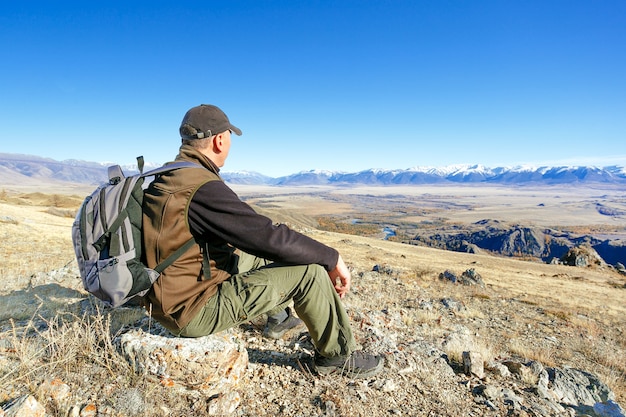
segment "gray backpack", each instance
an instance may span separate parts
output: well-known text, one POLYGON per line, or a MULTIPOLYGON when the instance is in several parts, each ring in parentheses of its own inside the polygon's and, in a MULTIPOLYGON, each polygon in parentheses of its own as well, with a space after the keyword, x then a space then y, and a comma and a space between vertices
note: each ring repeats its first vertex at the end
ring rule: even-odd
POLYGON ((189 162, 177 162, 143 173, 143 157, 137 157, 139 174, 125 177, 119 164, 108 168, 109 182, 100 186, 84 200, 72 226, 72 240, 84 289, 111 307, 117 307, 136 297, 145 295, 159 276, 161 272, 195 244, 195 239, 191 239, 152 270, 142 262, 142 206, 144 190, 144 179, 177 169, 192 167, 201 168, 200 165, 189 162))

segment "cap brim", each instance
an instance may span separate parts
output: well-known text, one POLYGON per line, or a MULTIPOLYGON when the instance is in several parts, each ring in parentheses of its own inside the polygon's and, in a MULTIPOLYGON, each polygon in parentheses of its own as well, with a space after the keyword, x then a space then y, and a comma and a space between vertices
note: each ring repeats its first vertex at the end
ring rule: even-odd
POLYGON ((242 131, 238 128, 231 124, 230 126, 230 130, 236 134, 236 135, 240 136, 242 135, 242 131))

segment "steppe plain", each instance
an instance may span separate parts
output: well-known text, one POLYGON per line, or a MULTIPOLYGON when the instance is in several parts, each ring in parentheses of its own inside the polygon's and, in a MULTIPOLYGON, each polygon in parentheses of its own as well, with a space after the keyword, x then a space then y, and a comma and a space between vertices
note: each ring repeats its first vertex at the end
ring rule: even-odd
MULTIPOLYGON (((459 364, 462 347, 443 343, 461 326, 470 330, 473 350, 480 350, 486 359, 509 357, 536 360, 547 366, 572 366, 597 374, 615 393, 619 404, 626 405, 626 277, 609 267, 578 268, 488 255, 456 253, 384 240, 383 227, 393 226, 406 235, 414 228, 443 223, 466 224, 489 218, 521 224, 590 230, 615 239, 626 236, 626 216, 607 217, 596 210, 600 203, 626 212, 626 192, 615 187, 567 186, 552 187, 452 186, 368 187, 266 187, 233 185, 233 189, 258 211, 338 249, 354 273, 353 293, 344 301, 354 320, 357 339, 367 347, 364 323, 384 315, 398 347, 411 341, 424 340, 443 349, 453 363, 459 364), (437 277, 447 269, 459 274, 472 267, 483 277, 485 287, 466 287, 443 282, 437 277), (349 225, 341 233, 318 229, 320 217, 349 225), (437 305, 446 298, 461 304, 456 311, 443 310, 437 305), (363 231, 349 226, 363 223, 376 226, 363 231), (384 273, 370 273, 376 264, 384 273), (424 309, 429 303, 438 307, 424 309)), ((112 415, 185 415, 185 409, 200 407, 196 400, 186 402, 163 387, 126 375, 111 389, 109 371, 123 372, 109 361, 116 354, 105 350, 101 341, 91 347, 81 346, 83 353, 54 351, 56 362, 47 358, 52 345, 29 344, 27 334, 46 332, 41 322, 54 329, 58 314, 73 314, 78 325, 93 330, 91 323, 70 307, 87 299, 78 278, 54 273, 75 264, 70 234, 73 213, 92 187, 59 185, 39 188, 12 186, 0 190, 0 338, 6 340, 0 346, 0 405, 23 392, 36 392, 36 387, 52 376, 60 378, 81 393, 76 403, 108 403, 112 415), (135 414, 121 412, 121 393, 132 389, 151 394, 142 397, 143 405, 135 414), (97 397, 104 387, 117 394, 105 399, 97 397), (75 368, 82 368, 80 377, 75 375, 75 368)), ((459 383, 459 387, 442 389, 432 377, 403 371, 391 362, 384 377, 395 384, 392 391, 361 387, 342 377, 319 378, 296 365, 303 352, 289 353, 295 341, 268 342, 261 337, 262 323, 256 320, 241 329, 254 352, 279 352, 282 364, 274 365, 258 358, 245 385, 237 415, 315 415, 407 415, 515 415, 505 408, 491 410, 471 403, 464 408, 446 395, 469 390, 476 382, 459 383)), ((142 311, 109 312, 106 340, 141 317, 142 311)), ((66 415, 59 405, 46 404, 57 415, 66 415)))

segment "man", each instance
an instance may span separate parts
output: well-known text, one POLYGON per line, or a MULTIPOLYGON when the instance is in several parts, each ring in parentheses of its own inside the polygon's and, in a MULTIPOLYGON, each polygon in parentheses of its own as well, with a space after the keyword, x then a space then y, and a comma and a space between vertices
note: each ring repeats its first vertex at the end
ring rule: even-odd
POLYGON ((269 316, 264 335, 276 338, 301 323, 287 307, 290 302, 308 329, 316 349, 314 366, 319 374, 342 373, 351 377, 368 377, 382 371, 384 358, 355 350, 356 344, 341 300, 350 289, 351 274, 336 250, 290 229, 284 225, 274 225, 270 219, 258 214, 240 199, 219 177, 219 169, 223 167, 229 153, 232 133, 241 135, 241 130, 231 124, 227 116, 215 105, 201 105, 191 109, 185 114, 180 127, 182 142, 176 161, 189 161, 197 164, 198 168, 184 168, 165 173, 153 181, 145 192, 143 225, 146 262, 152 268, 179 248, 193 236, 197 244, 180 257, 163 272, 143 301, 144 305, 158 321, 175 334, 184 337, 197 337, 215 333, 240 324, 262 314, 269 316))

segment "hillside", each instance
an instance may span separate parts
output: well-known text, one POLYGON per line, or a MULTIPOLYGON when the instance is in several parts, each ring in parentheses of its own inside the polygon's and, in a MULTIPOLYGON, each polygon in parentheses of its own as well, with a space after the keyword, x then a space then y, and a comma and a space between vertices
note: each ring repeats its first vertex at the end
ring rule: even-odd
MULTIPOLYGON (((458 253, 339 233, 323 232, 291 219, 295 228, 338 249, 353 271, 354 289, 345 301, 359 343, 366 349, 386 354, 385 372, 362 382, 340 377, 320 377, 310 372, 311 345, 306 333, 297 333, 276 342, 262 338, 262 320, 254 320, 235 331, 246 346, 251 360, 241 385, 241 401, 232 415, 339 416, 502 416, 621 415, 617 404, 626 404, 626 335, 625 277, 606 267, 574 267, 523 261, 481 254, 458 253), (604 403, 595 407, 578 401, 583 396, 555 384, 559 377, 579 378, 579 393, 591 386, 604 403), (462 354, 465 350, 480 354, 485 370, 483 376, 464 373, 462 354), (450 276, 460 277, 468 273, 481 279, 468 286, 449 280, 450 276), (551 398, 559 391, 560 399, 551 398)), ((69 235, 72 218, 57 198, 36 197, 0 202, 1 263, 0 273, 0 405, 29 392, 35 395, 50 415, 83 415, 142 416, 208 415, 212 400, 193 390, 181 391, 132 371, 114 345, 115 336, 131 328, 148 326, 144 311, 131 307, 110 311, 98 306, 80 287, 69 235), (50 395, 51 380, 63 385, 65 394, 50 395)), ((282 209, 265 207, 267 214, 281 213, 282 209)), ((313 199, 305 204, 311 210, 313 199)))

